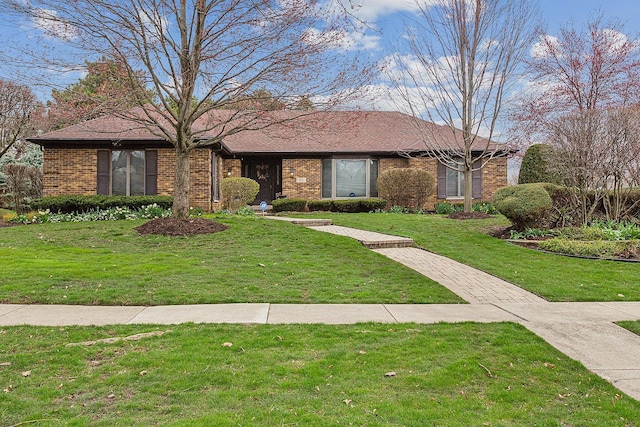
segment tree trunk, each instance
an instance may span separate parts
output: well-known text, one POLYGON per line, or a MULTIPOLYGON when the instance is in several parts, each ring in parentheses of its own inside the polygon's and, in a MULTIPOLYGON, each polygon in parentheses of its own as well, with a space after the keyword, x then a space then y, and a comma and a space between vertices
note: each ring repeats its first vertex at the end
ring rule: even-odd
POLYGON ((473 173, 471 168, 465 168, 464 175, 464 212, 467 213, 472 212, 473 198, 473 173))
POLYGON ((175 169, 174 190, 173 213, 173 217, 179 219, 187 219, 189 216, 189 192, 190 174, 189 151, 183 150, 176 148, 176 162, 175 169))

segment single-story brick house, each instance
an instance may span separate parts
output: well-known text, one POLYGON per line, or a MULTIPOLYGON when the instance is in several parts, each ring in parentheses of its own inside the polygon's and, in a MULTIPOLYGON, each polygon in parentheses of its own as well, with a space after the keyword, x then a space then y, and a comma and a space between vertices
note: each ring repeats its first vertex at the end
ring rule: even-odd
MULTIPOLYGON (((445 144, 451 133, 449 129, 396 112, 355 112, 333 111, 315 113, 259 130, 247 130, 234 134, 211 146, 194 149, 191 153, 190 205, 210 210, 220 208, 220 182, 227 177, 248 177, 260 183, 260 192, 255 201, 270 201, 279 197, 314 199, 335 199, 353 197, 372 197, 377 195, 376 180, 378 175, 392 168, 418 168, 428 170, 437 179, 437 191, 424 207, 431 210, 438 201, 461 202, 463 195, 462 174, 446 168, 429 154, 436 144, 429 135, 440 135, 438 144, 445 144)), ((169 195, 173 193, 175 153, 171 144, 139 124, 121 117, 106 116, 31 138, 31 142, 41 145, 44 152, 44 195, 106 194, 121 195, 169 195)), ((474 200, 491 200, 496 189, 507 185, 507 156, 496 156, 480 171, 474 173, 474 200)), ((491 149, 500 150, 497 144, 491 149)))

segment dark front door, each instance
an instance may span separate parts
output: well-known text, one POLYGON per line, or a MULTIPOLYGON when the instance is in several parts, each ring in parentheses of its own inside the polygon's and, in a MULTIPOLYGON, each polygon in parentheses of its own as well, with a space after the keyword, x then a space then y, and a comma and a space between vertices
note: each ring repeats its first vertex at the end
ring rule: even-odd
POLYGON ((245 160, 244 171, 243 169, 244 176, 252 179, 256 181, 260 184, 260 190, 253 204, 257 204, 263 201, 269 203, 276 198, 276 193, 281 192, 282 185, 281 182, 281 161, 270 159, 268 160, 254 159, 245 160))

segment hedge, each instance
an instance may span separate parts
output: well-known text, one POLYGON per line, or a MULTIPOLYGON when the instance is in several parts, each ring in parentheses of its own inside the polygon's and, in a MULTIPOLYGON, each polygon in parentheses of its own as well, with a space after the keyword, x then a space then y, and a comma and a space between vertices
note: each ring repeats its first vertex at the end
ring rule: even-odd
POLYGON ((171 208, 173 204, 173 198, 169 196, 115 196, 93 195, 72 195, 68 196, 51 196, 45 197, 31 201, 29 205, 30 209, 36 211, 44 211, 48 210, 55 213, 81 213, 99 209, 102 210, 117 207, 127 207, 131 209, 139 209, 144 206, 155 204, 165 209, 171 208))
POLYGON ((331 211, 332 205, 333 200, 310 200, 308 201, 307 202, 307 208, 311 211, 331 211))
POLYGON ((304 211, 307 203, 307 201, 303 199, 287 198, 277 199, 272 201, 272 207, 274 212, 278 212, 297 211, 299 212, 304 211))
POLYGON ((362 212, 370 212, 385 208, 387 201, 380 198, 350 199, 328 200, 329 199, 319 200, 292 199, 285 198, 272 201, 273 211, 277 212, 295 211, 299 212, 307 210, 312 211, 325 211, 353 213, 362 212))

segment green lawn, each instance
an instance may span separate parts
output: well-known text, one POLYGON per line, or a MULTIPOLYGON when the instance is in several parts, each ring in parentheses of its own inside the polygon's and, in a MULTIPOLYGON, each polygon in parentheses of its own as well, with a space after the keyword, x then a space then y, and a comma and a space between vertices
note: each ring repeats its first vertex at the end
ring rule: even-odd
POLYGON ((629 321, 617 322, 617 324, 638 335, 640 335, 640 320, 636 321, 629 321))
POLYGON ((134 229, 142 221, 110 221, 87 223, 62 223, 0 228, 0 303, 55 303, 121 305, 152 305, 245 302, 298 303, 462 303, 461 299, 446 289, 421 275, 365 248, 353 239, 322 233, 280 221, 227 216, 218 219, 231 227, 222 233, 189 237, 140 236, 134 229))
POLYGON ((307 215, 333 219, 334 224, 364 229, 413 238, 420 247, 451 258, 499 277, 552 301, 640 301, 640 263, 634 263, 581 259, 555 255, 518 247, 487 235, 486 231, 492 227, 510 225, 502 216, 485 220, 452 220, 440 215, 366 214, 324 214, 307 215))
POLYGON ((154 326, 72 327, 64 328, 16 327, 1 329, 0 364, 0 418, 2 425, 74 426, 151 425, 200 426, 325 426, 329 425, 410 426, 637 426, 640 419, 640 403, 623 395, 611 385, 557 351, 519 325, 505 323, 485 324, 396 325, 364 324, 349 326, 297 325, 293 326, 183 325, 159 328, 165 335, 109 344, 101 343, 91 346, 70 346, 66 344, 112 337, 123 337, 156 330, 154 326))

